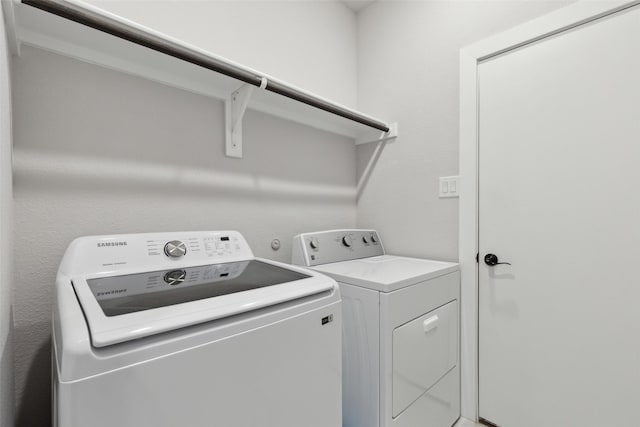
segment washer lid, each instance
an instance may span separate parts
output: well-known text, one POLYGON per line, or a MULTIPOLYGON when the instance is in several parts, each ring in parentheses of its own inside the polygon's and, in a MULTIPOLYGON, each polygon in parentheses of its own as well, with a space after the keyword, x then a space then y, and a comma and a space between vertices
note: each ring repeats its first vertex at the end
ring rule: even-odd
POLYGON ((310 275, 299 269, 291 269, 272 263, 253 259, 250 260, 113 276, 76 277, 71 280, 88 322, 93 347, 101 347, 114 344, 237 314, 328 291, 335 287, 334 282, 319 275, 310 275))
POLYGON ((337 281, 384 292, 389 292, 458 270, 460 265, 454 263, 388 255, 373 257, 321 265, 311 267, 315 270, 328 275, 337 281))

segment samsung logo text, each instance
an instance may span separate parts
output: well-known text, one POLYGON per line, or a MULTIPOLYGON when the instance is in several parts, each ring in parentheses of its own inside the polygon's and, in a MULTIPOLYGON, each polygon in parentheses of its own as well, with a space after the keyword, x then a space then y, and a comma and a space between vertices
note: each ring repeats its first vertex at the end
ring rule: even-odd
POLYGON ((112 247, 123 246, 127 246, 127 242, 125 241, 120 241, 116 242, 101 242, 97 243, 97 246, 100 247, 112 247))

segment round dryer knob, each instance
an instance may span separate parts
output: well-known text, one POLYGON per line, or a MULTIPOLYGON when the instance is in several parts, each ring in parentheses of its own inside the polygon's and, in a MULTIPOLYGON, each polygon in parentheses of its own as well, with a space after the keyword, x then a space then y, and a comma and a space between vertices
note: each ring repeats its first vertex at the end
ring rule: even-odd
POLYGON ((371 234, 370 239, 371 237, 371 242, 375 244, 377 244, 378 241, 375 235, 376 234, 371 234))
POLYGON ((174 240, 167 243, 164 247, 164 251, 167 256, 171 258, 179 258, 185 255, 187 251, 186 247, 184 243, 178 240, 174 240))
POLYGON ((319 247, 319 241, 317 237, 313 237, 309 242, 311 248, 316 249, 319 247))
POLYGON ((366 236, 363 236, 362 239, 363 243, 368 244, 369 242, 369 241, 366 236))
POLYGON ((352 237, 348 235, 344 235, 342 239, 342 244, 347 247, 351 247, 352 245, 352 237))

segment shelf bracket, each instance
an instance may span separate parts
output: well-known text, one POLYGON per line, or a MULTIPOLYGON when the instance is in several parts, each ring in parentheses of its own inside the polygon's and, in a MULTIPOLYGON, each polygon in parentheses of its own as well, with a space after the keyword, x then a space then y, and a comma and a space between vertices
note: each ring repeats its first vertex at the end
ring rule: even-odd
MULTIPOLYGON (((232 92, 225 102, 226 137, 225 142, 225 154, 227 157, 242 158, 242 121, 255 86, 248 84, 244 85, 232 92)), ((267 79, 263 77, 260 87, 263 90, 267 84, 267 79)))
POLYGON ((398 134, 398 124, 399 123, 395 122, 389 125, 389 132, 380 132, 372 131, 356 139, 356 145, 364 144, 374 142, 393 142, 397 138, 398 134))
POLYGON ((225 110, 226 128, 225 153, 227 157, 242 158, 242 120, 252 94, 254 86, 249 84, 245 84, 229 95, 225 102, 225 110))

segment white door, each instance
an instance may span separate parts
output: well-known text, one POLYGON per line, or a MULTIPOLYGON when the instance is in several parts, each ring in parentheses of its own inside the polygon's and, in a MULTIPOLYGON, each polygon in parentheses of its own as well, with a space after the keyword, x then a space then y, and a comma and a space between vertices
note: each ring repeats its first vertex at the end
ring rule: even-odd
POLYGON ((640 5, 486 61, 479 65, 479 405, 479 416, 502 427, 613 427, 640 426, 640 5), (483 258, 492 253, 507 265, 488 266, 483 258))

